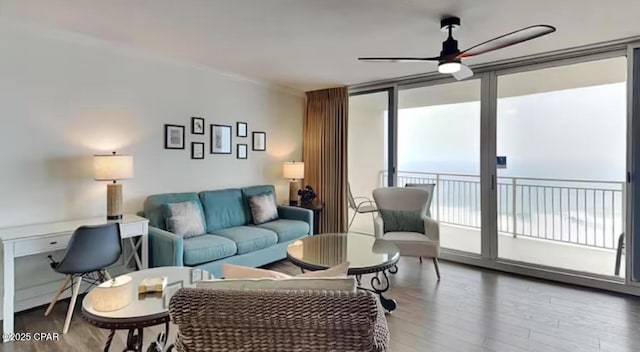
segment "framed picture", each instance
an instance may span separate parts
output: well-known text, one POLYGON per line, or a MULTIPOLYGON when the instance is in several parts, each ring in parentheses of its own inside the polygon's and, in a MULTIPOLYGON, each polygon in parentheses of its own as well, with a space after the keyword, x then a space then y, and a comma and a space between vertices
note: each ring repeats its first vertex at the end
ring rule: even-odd
POLYGON ((191 120, 191 132, 192 134, 203 135, 205 134, 205 122, 204 118, 196 117, 192 117, 191 120))
POLYGON ((257 151, 266 151, 266 133, 264 132, 252 132, 252 150, 257 151))
POLYGON ((210 126, 211 130, 211 148, 210 152, 213 154, 232 154, 232 127, 227 125, 219 125, 213 124, 210 126))
POLYGON ((237 159, 247 159, 247 152, 248 148, 247 144, 237 144, 237 159))
POLYGON ((205 155, 204 148, 204 143, 196 142, 192 142, 191 145, 191 159, 204 159, 204 153, 205 155))
POLYGON ((236 126, 237 136, 238 137, 247 137, 247 123, 243 122, 237 122, 236 126))
POLYGON ((185 126, 181 125, 175 125, 165 124, 165 149, 185 149, 185 126))

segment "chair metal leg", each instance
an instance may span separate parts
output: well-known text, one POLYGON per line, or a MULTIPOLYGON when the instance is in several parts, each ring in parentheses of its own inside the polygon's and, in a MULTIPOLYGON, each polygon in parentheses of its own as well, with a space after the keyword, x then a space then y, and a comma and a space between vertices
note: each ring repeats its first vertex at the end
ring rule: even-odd
POLYGON ((419 260, 420 261, 418 262, 423 263, 423 259, 420 255, 419 260))
POLYGON ((358 213, 357 211, 354 211, 354 214, 351 219, 348 225, 348 228, 349 230, 352 224, 355 219, 355 218, 358 213))
POLYGON ((435 256, 433 259, 433 263, 435 268, 436 274, 438 281, 439 281, 441 277, 440 272, 438 260, 435 256))
POLYGON ((77 278, 72 278, 73 282, 73 290, 72 295, 67 314, 65 320, 65 322, 63 330, 63 334, 66 334, 68 331, 70 323, 73 313, 82 280, 82 276, 80 276, 76 279, 77 278))
POLYGON ((110 275, 107 270, 103 269, 102 271, 101 269, 102 274, 105 278, 106 282, 107 281, 112 279, 110 275))
POLYGON ((61 285, 57 292, 46 311, 45 310, 44 316, 48 316, 53 309, 60 296, 64 291, 68 284, 71 279, 71 275, 67 275, 66 278, 61 285))
POLYGON ((615 276, 619 276, 620 272, 621 263, 621 259, 622 253, 624 249, 624 233, 623 233, 619 235, 618 244, 616 254, 615 270, 614 271, 615 276))

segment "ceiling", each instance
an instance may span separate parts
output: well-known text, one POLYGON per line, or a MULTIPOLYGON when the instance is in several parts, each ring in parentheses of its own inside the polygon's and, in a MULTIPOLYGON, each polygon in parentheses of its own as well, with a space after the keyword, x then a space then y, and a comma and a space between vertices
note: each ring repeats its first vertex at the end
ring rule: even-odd
POLYGON ((432 56, 439 53, 444 34, 439 31, 439 19, 447 13, 462 17, 462 28, 455 33, 462 49, 498 35, 532 24, 552 24, 559 30, 554 34, 465 61, 475 64, 640 35, 637 16, 640 11, 640 0, 603 1, 599 0, 538 0, 534 1, 494 0, 247 0, 108 0, 4 0, 0 6, 0 18, 35 24, 48 28, 78 33, 103 40, 141 49, 152 54, 193 63, 302 91, 353 84, 434 71, 433 63, 376 64, 357 62, 358 56, 432 56))

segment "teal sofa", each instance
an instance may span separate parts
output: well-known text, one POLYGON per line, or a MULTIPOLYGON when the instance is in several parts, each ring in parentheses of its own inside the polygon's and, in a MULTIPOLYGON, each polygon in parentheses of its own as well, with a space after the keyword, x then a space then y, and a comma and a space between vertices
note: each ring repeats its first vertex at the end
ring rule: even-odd
POLYGON ((274 187, 270 185, 263 185, 236 189, 228 189, 188 193, 173 193, 153 195, 145 199, 143 215, 149 220, 149 256, 151 267, 166 266, 189 266, 203 269, 218 277, 222 277, 222 263, 228 263, 254 267, 259 267, 286 258, 286 251, 288 244, 313 233, 313 212, 307 209, 287 206, 278 206, 278 215, 279 219, 259 225, 254 225, 247 198, 255 195, 271 192, 275 194, 274 187), (185 239, 166 230, 162 204, 193 201, 199 204, 206 224, 206 234, 185 239))

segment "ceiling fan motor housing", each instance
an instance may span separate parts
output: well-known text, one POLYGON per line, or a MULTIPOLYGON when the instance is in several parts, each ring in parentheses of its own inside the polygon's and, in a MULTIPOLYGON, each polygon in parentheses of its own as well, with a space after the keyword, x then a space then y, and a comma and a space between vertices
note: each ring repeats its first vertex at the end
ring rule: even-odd
MULTIPOLYGON (((447 39, 443 42, 440 57, 445 58, 450 57, 454 57, 460 52, 458 48, 458 41, 453 38, 452 33, 455 30, 460 26, 460 18, 456 17, 446 17, 441 20, 441 31, 448 33, 447 39)), ((445 61, 450 61, 448 60, 442 60, 445 61)))
POLYGON ((442 50, 440 54, 440 57, 455 57, 459 52, 458 45, 458 41, 453 38, 454 37, 449 36, 443 43, 442 46, 442 50))

